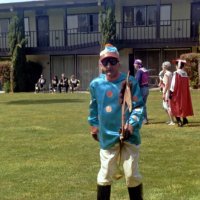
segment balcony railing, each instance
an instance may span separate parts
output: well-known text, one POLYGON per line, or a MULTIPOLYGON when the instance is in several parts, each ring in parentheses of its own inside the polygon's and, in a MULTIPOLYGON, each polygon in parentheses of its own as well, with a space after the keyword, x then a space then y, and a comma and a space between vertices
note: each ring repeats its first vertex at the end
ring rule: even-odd
MULTIPOLYGON (((119 43, 135 45, 133 44, 139 44, 143 42, 149 44, 165 42, 172 42, 176 43, 186 41, 193 41, 198 42, 198 32, 197 28, 192 25, 190 19, 186 19, 182 20, 160 21, 160 25, 158 29, 155 23, 151 23, 155 25, 147 26, 134 26, 131 24, 118 22, 116 25, 116 38, 119 43)), ((31 31, 24 33, 27 40, 26 48, 42 50, 40 49, 51 50, 58 50, 56 49, 65 50, 70 50, 97 45, 99 45, 101 40, 101 34, 98 30, 98 27, 86 27, 83 29, 53 30, 46 32, 41 32, 31 31)), ((0 33, 0 52, 4 51, 8 51, 8 39, 6 33, 0 33)))
POLYGON ((8 46, 8 34, 4 32, 5 33, 0 33, 0 52, 5 52, 9 51, 8 46))
POLYGON ((178 42, 189 41, 198 41, 198 28, 192 25, 190 19, 186 19, 182 20, 170 20, 160 21, 160 26, 159 24, 158 29, 155 22, 154 25, 148 26, 131 26, 130 24, 120 23, 117 24, 117 39, 130 42, 132 39, 133 43, 139 43, 143 42, 148 43, 153 43, 168 42, 172 41, 178 43, 178 42))
POLYGON ((79 47, 89 44, 93 44, 100 41, 100 36, 101 36, 99 32, 78 32, 78 29, 70 29, 68 30, 51 30, 47 32, 40 32, 32 31, 26 32, 27 46, 28 48, 37 47, 41 47, 60 48, 72 48, 75 46, 81 46, 79 47))

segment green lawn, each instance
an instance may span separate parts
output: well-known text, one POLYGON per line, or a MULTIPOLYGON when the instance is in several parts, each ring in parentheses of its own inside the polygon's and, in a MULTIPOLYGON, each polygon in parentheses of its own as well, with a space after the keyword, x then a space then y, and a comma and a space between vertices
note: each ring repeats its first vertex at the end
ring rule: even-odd
MULTIPOLYGON (((89 128, 87 122, 89 95, 81 93, 77 94, 44 94, 21 93, 17 94, 0 94, 0 200, 96 200, 96 178, 99 168, 99 150, 98 143, 92 140, 89 134, 89 128)), ((186 127, 181 128, 166 125, 167 117, 161 106, 161 93, 158 91, 151 91, 148 102, 148 106, 149 116, 151 124, 144 126, 141 131, 142 139, 140 158, 140 169, 144 179, 144 200, 200 200, 200 147, 200 91, 192 91, 193 104, 195 116, 189 118, 190 124, 186 127)), ((128 200, 128 193, 123 179, 113 183, 111 198, 113 200, 128 200)))

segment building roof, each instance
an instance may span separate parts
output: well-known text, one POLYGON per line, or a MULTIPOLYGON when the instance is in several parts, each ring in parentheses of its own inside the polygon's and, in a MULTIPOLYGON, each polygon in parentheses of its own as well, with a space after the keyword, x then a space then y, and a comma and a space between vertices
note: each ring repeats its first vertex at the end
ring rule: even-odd
POLYGON ((49 7, 57 6, 61 6, 65 5, 68 6, 72 5, 71 6, 79 4, 94 4, 98 5, 102 3, 103 3, 104 0, 0 0, 0 10, 5 10, 18 9, 23 8, 23 9, 35 7, 44 7, 48 6, 49 7))

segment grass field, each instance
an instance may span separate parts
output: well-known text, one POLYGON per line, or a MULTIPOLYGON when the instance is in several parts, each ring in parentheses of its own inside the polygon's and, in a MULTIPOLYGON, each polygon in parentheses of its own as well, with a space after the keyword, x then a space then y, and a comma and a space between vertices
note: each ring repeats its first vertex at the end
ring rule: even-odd
MULTIPOLYGON (((96 200, 96 178, 99 168, 99 150, 98 143, 92 140, 89 134, 89 128, 87 122, 89 95, 84 93, 72 94, 43 94, 21 93, 17 94, 0 94, 0 200, 96 200)), ((141 131, 142 141, 140 156, 140 170, 143 176, 144 192, 144 200, 200 200, 200 195, 200 91, 192 91, 193 104, 195 116, 189 118, 189 126, 181 128, 166 125, 167 117, 161 106, 161 94, 157 91, 151 91, 148 102, 148 108, 150 124, 143 127, 141 131)), ((128 200, 128 193, 126 188, 124 178, 118 181, 113 183, 111 198, 113 200, 128 200)))

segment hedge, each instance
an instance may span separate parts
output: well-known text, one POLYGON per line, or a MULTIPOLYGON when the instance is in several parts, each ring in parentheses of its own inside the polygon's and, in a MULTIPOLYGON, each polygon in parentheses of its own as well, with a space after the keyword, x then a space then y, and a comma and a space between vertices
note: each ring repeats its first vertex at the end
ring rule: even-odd
POLYGON ((200 88, 200 53, 186 53, 188 54, 183 54, 179 57, 182 59, 186 60, 187 62, 187 70, 190 80, 190 84, 193 89, 195 89, 200 88))
POLYGON ((3 88, 4 84, 9 84, 10 82, 10 76, 11 62, 9 61, 1 61, 0 64, 0 88, 1 86, 0 90, 1 89, 3 88))

